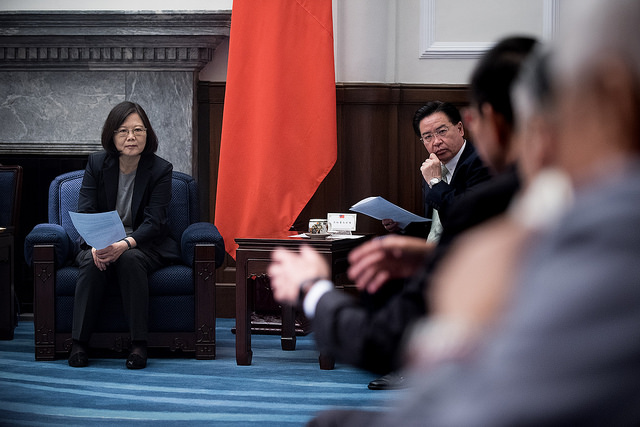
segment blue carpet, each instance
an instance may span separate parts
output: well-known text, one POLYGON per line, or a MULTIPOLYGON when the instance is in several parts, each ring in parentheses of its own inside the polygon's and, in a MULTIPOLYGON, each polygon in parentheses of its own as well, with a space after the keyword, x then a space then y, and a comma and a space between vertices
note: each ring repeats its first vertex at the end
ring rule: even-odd
POLYGON ((338 363, 333 371, 319 370, 318 356, 312 336, 298 337, 296 351, 281 351, 279 336, 252 335, 253 362, 252 366, 237 366, 235 360, 235 336, 230 331, 235 323, 235 319, 217 319, 217 360, 206 361, 183 358, 150 358, 146 369, 138 371, 126 370, 123 358, 106 357, 90 360, 90 366, 82 369, 69 368, 65 359, 48 362, 34 361, 33 322, 21 321, 16 329, 14 341, 0 341, 0 426, 44 426, 159 425, 272 426, 303 425, 320 410, 339 407, 380 410, 399 392, 367 390, 367 385, 376 375, 338 363))

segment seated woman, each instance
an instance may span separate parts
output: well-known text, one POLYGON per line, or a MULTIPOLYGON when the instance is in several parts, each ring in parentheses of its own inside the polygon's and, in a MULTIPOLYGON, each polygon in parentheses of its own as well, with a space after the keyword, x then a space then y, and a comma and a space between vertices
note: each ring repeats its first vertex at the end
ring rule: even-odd
POLYGON ((171 198, 172 164, 154 154, 158 147, 158 139, 145 112, 140 105, 132 102, 122 102, 112 109, 103 126, 101 139, 104 150, 90 155, 88 161, 79 195, 78 213, 98 213, 116 210, 121 218, 127 237, 101 249, 90 247, 83 242, 76 260, 79 266, 79 275, 75 292, 72 333, 73 343, 68 362, 71 367, 84 367, 88 365, 88 344, 108 286, 119 286, 132 340, 132 348, 125 365, 130 369, 146 368, 149 301, 148 275, 165 264, 178 259, 179 255, 178 243, 169 236, 167 213, 171 198))

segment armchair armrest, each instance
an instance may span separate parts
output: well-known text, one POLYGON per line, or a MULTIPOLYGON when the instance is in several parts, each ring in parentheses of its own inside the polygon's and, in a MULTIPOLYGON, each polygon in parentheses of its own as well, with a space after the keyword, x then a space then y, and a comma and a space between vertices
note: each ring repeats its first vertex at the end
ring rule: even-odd
POLYGON ((75 246, 62 226, 55 224, 38 224, 33 229, 25 238, 24 249, 24 255, 26 263, 31 267, 33 260, 33 250, 35 245, 46 244, 54 246, 55 261, 57 265, 64 265, 75 252, 75 246))
POLYGON ((182 235, 181 242, 181 256, 184 263, 189 266, 194 266, 194 256, 195 246, 198 244, 215 244, 215 264, 216 268, 220 267, 225 258, 225 249, 223 239, 216 226, 207 222, 197 222, 188 226, 182 235))

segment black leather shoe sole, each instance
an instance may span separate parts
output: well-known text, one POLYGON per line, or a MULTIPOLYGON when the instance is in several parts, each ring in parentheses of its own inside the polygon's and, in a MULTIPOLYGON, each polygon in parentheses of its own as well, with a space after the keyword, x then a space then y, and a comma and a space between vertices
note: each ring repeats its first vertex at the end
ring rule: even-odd
POLYGON ((400 389, 406 387, 405 380, 403 376, 396 374, 391 373, 372 381, 368 385, 369 390, 389 390, 400 389))

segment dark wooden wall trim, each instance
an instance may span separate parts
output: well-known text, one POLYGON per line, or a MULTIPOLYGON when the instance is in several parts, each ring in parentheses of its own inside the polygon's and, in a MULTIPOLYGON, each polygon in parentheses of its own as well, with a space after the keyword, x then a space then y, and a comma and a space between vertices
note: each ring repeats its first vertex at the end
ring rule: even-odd
MULTIPOLYGON (((420 165, 426 156, 426 151, 414 133, 411 122, 414 112, 427 101, 438 100, 451 102, 461 108, 468 103, 468 87, 464 85, 353 84, 336 84, 338 139, 338 156, 336 164, 299 217, 294 226, 298 230, 305 230, 309 218, 326 216, 327 212, 347 212, 350 206, 365 197, 379 195, 415 213, 422 214, 420 165)), ((200 82, 198 89, 199 116, 198 121, 199 144, 197 163, 198 179, 202 188, 202 203, 210 221, 214 221, 216 185, 225 87, 224 83, 200 82)), ((218 273, 218 312, 221 317, 233 317, 234 297, 235 268, 232 260, 228 260, 218 273)), ((360 215, 358 219, 358 232, 380 233, 384 231, 379 221, 360 215)))
POLYGON ((212 221, 215 210, 215 203, 218 166, 222 125, 222 120, 225 90, 225 83, 200 82, 197 89, 198 115, 198 156, 194 159, 198 172, 198 180, 201 192, 201 203, 205 219, 212 221))

